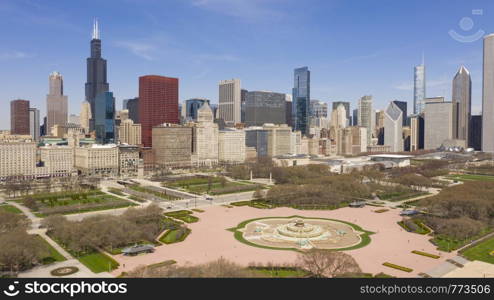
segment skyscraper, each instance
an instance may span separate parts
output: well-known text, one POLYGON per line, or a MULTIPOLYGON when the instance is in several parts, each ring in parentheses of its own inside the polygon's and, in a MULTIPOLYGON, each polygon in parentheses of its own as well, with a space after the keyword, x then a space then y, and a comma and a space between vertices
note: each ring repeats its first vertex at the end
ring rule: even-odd
POLYGON ((29 110, 30 102, 27 100, 16 99, 11 101, 11 112, 10 116, 11 120, 11 134, 16 135, 30 135, 29 110))
POLYGON ((49 75, 49 92, 47 96, 47 129, 49 133, 54 125, 66 125, 68 120, 68 101, 67 96, 63 95, 63 78, 60 73, 55 71, 49 75))
POLYGON ((29 122, 30 134, 35 141, 39 141, 40 133, 40 113, 38 109, 34 108, 29 108, 29 122))
POLYGON ((468 147, 469 143, 469 137, 471 113, 471 79, 469 71, 462 65, 453 79, 452 90, 452 100, 454 108, 453 125, 453 138, 456 139, 465 140, 468 147))
POLYGON ((139 76, 139 100, 138 102, 139 120, 141 124, 142 132, 142 144, 146 147, 152 147, 152 128, 165 123, 179 124, 178 97, 179 82, 178 78, 174 78, 155 75, 139 76))
POLYGON ((321 118, 328 118, 328 107, 327 103, 324 102, 319 100, 311 99, 310 102, 309 115, 310 117, 321 118))
POLYGON ((81 105, 80 122, 81 126, 87 134, 88 132, 89 134, 90 120, 92 118, 91 113, 91 107, 89 102, 87 101, 83 101, 81 105))
POLYGON ((128 99, 126 107, 127 107, 129 115, 129 118, 133 120, 134 123, 139 123, 140 125, 139 118, 139 99, 138 97, 134 97, 136 98, 128 99))
POLYGON ((483 52, 483 71, 482 116, 482 151, 487 152, 494 152, 494 33, 484 37, 483 52))
POLYGON ((261 126, 266 123, 281 124, 286 124, 286 113, 285 94, 265 91, 250 91, 246 93, 245 108, 245 124, 248 126, 261 126))
MULTIPOLYGON (((86 99, 90 104, 92 114, 95 115, 95 99, 98 94, 109 91, 109 85, 107 82, 107 61, 101 57, 101 45, 100 34, 97 20, 94 20, 92 39, 90 43, 90 50, 91 54, 89 58, 87 58, 87 81, 85 85, 85 95, 86 99)), ((94 121, 90 121, 90 130, 94 130, 94 121)))
POLYGON ((352 125, 351 114, 350 106, 350 102, 344 101, 334 101, 332 104, 332 110, 334 110, 341 104, 344 106, 346 111, 347 125, 350 126, 352 125))
POLYGON ((453 139, 453 116, 454 108, 452 102, 445 102, 443 97, 436 97, 434 98, 425 98, 424 121, 425 126, 424 135, 424 149, 429 150, 439 148, 445 141, 453 139))
POLYGON ((219 82, 219 118, 223 120, 228 126, 232 126, 237 123, 241 123, 241 84, 240 79, 233 79, 231 80, 223 80, 219 82))
MULTIPOLYGON (((202 98, 193 98, 185 101, 185 116, 186 120, 193 121, 197 120, 198 112, 198 111, 205 103, 210 104, 210 100, 202 98)), ((214 120, 214 115, 213 118, 214 120)))
POLYGON ((408 102, 404 101, 393 100, 392 102, 403 112, 402 119, 402 126, 406 126, 407 124, 407 103, 408 102))
POLYGON ((304 135, 308 135, 310 130, 309 123, 310 97, 310 72, 307 66, 303 67, 294 69, 294 87, 292 91, 292 122, 294 126, 294 130, 299 131, 304 135))
POLYGON ((402 130, 403 122, 403 112, 393 100, 387 107, 384 112, 384 145, 390 146, 390 152, 402 152, 404 147, 403 138, 403 128, 402 130))
POLYGON ((414 103, 413 101, 414 109, 414 114, 419 114, 423 112, 425 105, 424 100, 426 97, 426 92, 425 69, 425 65, 423 60, 421 65, 415 66, 414 71, 414 103))
POLYGON ((373 128, 374 128, 373 124, 373 120, 375 120, 375 114, 372 105, 372 95, 367 95, 360 98, 358 102, 358 126, 367 128, 367 146, 371 144, 372 134, 373 128))
POLYGON ((92 113, 92 119, 94 126, 94 130, 96 134, 96 142, 103 144, 112 143, 116 142, 115 127, 115 99, 112 92, 104 92, 98 94, 94 100, 95 104, 95 110, 93 115, 92 113))
POLYGON ((331 117, 331 126, 333 126, 336 130, 340 128, 344 128, 347 127, 347 115, 346 111, 345 106, 344 104, 339 104, 336 108, 332 110, 331 117))

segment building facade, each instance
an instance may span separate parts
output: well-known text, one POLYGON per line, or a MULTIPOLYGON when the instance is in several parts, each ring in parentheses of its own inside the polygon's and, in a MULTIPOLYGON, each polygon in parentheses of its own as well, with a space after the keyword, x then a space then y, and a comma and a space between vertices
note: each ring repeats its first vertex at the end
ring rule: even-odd
POLYGON ((135 124, 131 119, 127 119, 122 121, 118 127, 118 137, 119 143, 127 144, 132 145, 141 145, 142 141, 141 140, 141 125, 139 124, 135 124))
POLYGON ((281 124, 286 124, 286 94, 263 91, 250 91, 246 92, 245 109, 245 126, 261 126, 266 123, 281 124))
POLYGON ((413 103, 414 107, 413 114, 419 114, 423 112, 425 105, 424 101, 426 97, 426 87, 425 70, 425 66, 423 61, 421 65, 415 66, 414 71, 414 101, 413 103))
POLYGON ((81 127, 84 129, 85 133, 89 133, 90 127, 90 120, 92 119, 91 110, 91 106, 89 102, 87 101, 83 101, 81 105, 80 122, 81 127))
POLYGON ((225 122, 227 126, 232 126, 238 123, 241 123, 241 84, 240 79, 233 79, 231 80, 223 80, 219 82, 219 118, 225 122))
POLYGON ((428 150, 431 149, 437 149, 443 144, 445 140, 451 140, 453 137, 453 123, 454 107, 452 102, 445 102, 443 97, 438 97, 430 99, 425 99, 424 119, 425 128, 424 135, 424 149, 428 150))
POLYGON ((198 111, 205 103, 209 103, 207 104, 210 105, 210 101, 209 99, 201 98, 193 98, 191 99, 185 100, 185 107, 184 105, 185 110, 184 119, 188 121, 196 121, 198 116, 198 111))
POLYGON ((74 165, 80 174, 90 176, 100 175, 117 176, 119 171, 119 154, 118 147, 113 144, 101 145, 95 144, 87 147, 79 147, 74 149, 74 165))
POLYGON ((139 124, 140 124, 139 119, 139 98, 137 97, 131 99, 127 99, 127 103, 126 106, 129 113, 129 117, 134 123, 139 124))
POLYGON ((30 101, 26 100, 17 99, 10 102, 10 109, 11 131, 11 135, 30 135, 30 122, 29 113, 30 101))
POLYGON ((347 126, 351 126, 352 125, 351 114, 350 106, 350 102, 344 101, 334 101, 332 104, 332 110, 335 110, 340 104, 344 106, 345 107, 347 122, 347 126))
POLYGON ((34 178, 36 174, 36 143, 32 142, 0 142, 0 180, 5 180, 9 178, 18 178, 27 179, 34 178))
POLYGON ((189 126, 184 126, 166 123, 159 126, 153 127, 152 132, 153 145, 152 147, 155 165, 159 168, 178 167, 186 167, 191 165, 192 153, 192 140, 193 128, 189 126))
POLYGON ((410 151, 416 151, 424 148, 425 125, 424 121, 423 114, 419 114, 421 115, 412 115, 410 118, 410 151))
POLYGON ((194 125, 193 130, 193 152, 192 159, 194 164, 209 166, 214 165, 218 163, 218 124, 214 123, 213 113, 208 103, 206 101, 199 109, 197 112, 197 121, 194 125))
POLYGON ((39 167, 38 167, 36 172, 38 177, 60 177, 71 176, 74 171, 74 149, 68 146, 45 146, 39 148, 38 152, 39 152, 40 161, 38 163, 39 167))
POLYGON ((493 153, 494 151, 494 34, 485 35, 483 42, 483 85, 482 100, 482 151, 493 153))
POLYGON ((94 127, 96 141, 101 144, 114 143, 116 142, 115 125, 115 99, 112 92, 104 92, 97 95, 95 99, 94 112, 92 115, 93 129, 94 127))
POLYGON ((310 126, 309 125, 310 97, 310 72, 308 67, 302 67, 294 70, 294 87, 292 90, 292 122, 294 126, 294 131, 300 131, 304 135, 308 135, 310 126))
POLYGON ((34 108, 29 108, 29 122, 30 134, 35 141, 39 141, 40 135, 40 113, 38 109, 34 108))
POLYGON ((47 121, 47 129, 49 132, 54 125, 66 125, 68 122, 68 97, 63 94, 63 79, 62 75, 58 72, 52 72, 49 76, 49 92, 46 98, 47 110, 46 109, 47 121))
POLYGON ((246 138, 245 132, 244 130, 232 129, 229 128, 219 131, 218 140, 218 157, 220 162, 225 163, 232 164, 241 163, 245 162, 246 158, 246 146, 245 142, 246 138))
POLYGON ((178 98, 179 80, 175 78, 153 75, 139 77, 139 120, 142 130, 142 144, 146 147, 152 147, 152 128, 164 123, 179 124, 178 98))
POLYGON ((462 65, 453 79, 452 90, 452 100, 455 110, 455 114, 453 120, 453 139, 465 140, 466 144, 469 145, 469 140, 471 112, 471 79, 469 71, 462 65))
POLYGON ((367 139, 365 147, 371 144, 372 134, 374 126, 373 125, 373 120, 375 120, 375 116, 373 108, 372 97, 373 96, 367 95, 360 98, 358 102, 358 126, 366 128, 367 139))
POLYGON ((384 112, 384 146, 390 146, 390 152, 401 152, 404 150, 403 129, 403 112, 393 100, 387 107, 384 112))

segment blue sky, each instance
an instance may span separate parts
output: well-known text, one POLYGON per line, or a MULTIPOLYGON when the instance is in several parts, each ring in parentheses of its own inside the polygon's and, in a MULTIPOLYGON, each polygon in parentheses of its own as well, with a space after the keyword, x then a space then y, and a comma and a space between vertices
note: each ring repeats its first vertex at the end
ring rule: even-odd
POLYGON ((49 72, 56 70, 62 73, 71 113, 78 113, 84 97, 84 84, 86 80, 86 58, 89 54, 89 47, 93 18, 99 18, 103 43, 103 55, 108 61, 108 80, 120 109, 122 99, 138 96, 138 76, 155 74, 180 78, 180 100, 195 97, 207 97, 217 102, 219 80, 240 78, 244 89, 291 93, 294 68, 307 65, 311 71, 311 98, 326 101, 351 101, 353 106, 361 95, 372 94, 376 108, 383 108, 392 99, 407 100, 411 111, 413 94, 413 66, 420 63, 424 51, 427 77, 427 96, 444 95, 449 100, 451 96, 451 80, 462 63, 471 71, 473 86, 473 111, 479 113, 481 105, 482 41, 461 42, 452 38, 448 32, 452 30, 465 37, 473 36, 477 31, 494 32, 494 2, 487 0, 343 0, 98 0, 73 1, 53 0, 0 0, 0 98, 3 104, 0 113, 0 128, 9 129, 9 101, 18 98, 27 99, 44 114, 49 72))

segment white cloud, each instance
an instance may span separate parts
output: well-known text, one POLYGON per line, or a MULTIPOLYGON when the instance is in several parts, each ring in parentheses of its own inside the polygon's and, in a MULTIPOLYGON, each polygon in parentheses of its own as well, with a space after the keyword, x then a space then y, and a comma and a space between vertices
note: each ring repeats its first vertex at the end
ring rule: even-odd
POLYGON ((116 41, 116 46, 129 50, 132 53, 137 56, 147 60, 154 60, 155 58, 153 54, 153 53, 156 48, 154 45, 147 43, 132 41, 118 41, 117 43, 116 41))
POLYGON ((278 19, 283 16, 283 13, 268 6, 274 0, 192 0, 192 5, 198 7, 219 13, 252 21, 264 19, 271 19, 275 18, 278 19))
POLYGON ((33 55, 25 53, 26 52, 16 51, 8 51, 4 52, 1 52, 0 55, 0 60, 9 60, 18 59, 29 58, 33 56, 33 55))

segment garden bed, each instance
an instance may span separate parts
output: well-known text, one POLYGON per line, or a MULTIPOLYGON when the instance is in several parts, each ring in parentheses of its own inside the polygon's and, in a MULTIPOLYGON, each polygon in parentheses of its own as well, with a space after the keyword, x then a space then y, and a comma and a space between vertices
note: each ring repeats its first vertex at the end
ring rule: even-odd
POLYGON ((387 262, 383 263, 383 265, 387 267, 388 267, 402 271, 407 272, 409 273, 413 271, 413 269, 406 267, 402 266, 387 262))
POLYGON ((424 256, 435 259, 439 259, 440 257, 441 256, 437 255, 421 251, 416 250, 412 250, 414 251, 411 251, 411 253, 419 255, 424 256))

